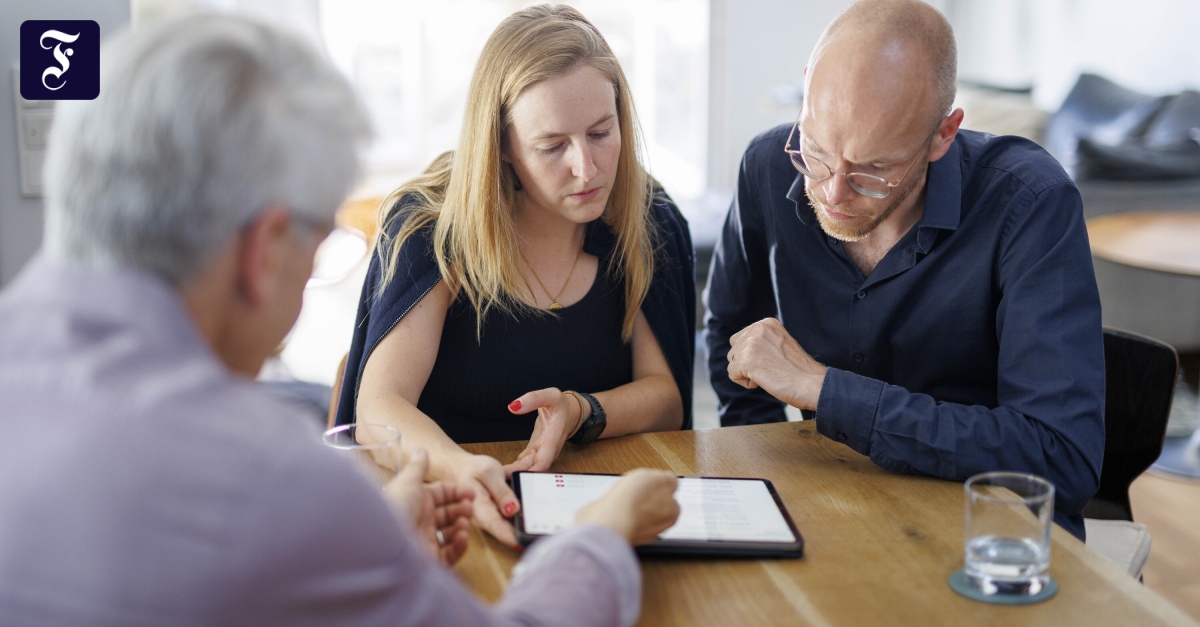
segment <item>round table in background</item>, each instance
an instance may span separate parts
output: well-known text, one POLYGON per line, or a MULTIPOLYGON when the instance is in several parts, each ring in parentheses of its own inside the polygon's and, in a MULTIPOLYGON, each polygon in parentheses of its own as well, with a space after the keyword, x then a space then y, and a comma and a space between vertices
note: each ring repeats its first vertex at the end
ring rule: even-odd
MULTIPOLYGON (((1194 212, 1134 212, 1110 214, 1089 219, 1087 226, 1102 304, 1103 324, 1147 335, 1172 345, 1180 352, 1200 352, 1200 207, 1194 212)), ((1164 445, 1163 454, 1151 469, 1179 476, 1200 478, 1200 427, 1188 438, 1169 438, 1164 445)))

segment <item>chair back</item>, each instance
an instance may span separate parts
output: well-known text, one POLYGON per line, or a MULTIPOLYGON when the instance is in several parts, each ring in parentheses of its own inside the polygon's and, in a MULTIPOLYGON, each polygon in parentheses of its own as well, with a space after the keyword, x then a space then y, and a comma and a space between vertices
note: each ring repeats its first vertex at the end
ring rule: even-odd
POLYGON ((1174 348, 1158 340, 1106 326, 1104 330, 1104 344, 1106 380, 1105 421, 1106 440, 1099 490, 1085 507, 1084 514, 1087 518, 1133 521, 1128 492, 1131 483, 1155 461, 1161 453, 1178 373, 1178 358, 1174 348))

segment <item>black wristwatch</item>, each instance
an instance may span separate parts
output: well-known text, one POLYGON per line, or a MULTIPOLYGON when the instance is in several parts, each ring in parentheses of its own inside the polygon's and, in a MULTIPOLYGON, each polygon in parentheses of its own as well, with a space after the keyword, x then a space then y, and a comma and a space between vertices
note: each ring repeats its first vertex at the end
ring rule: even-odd
POLYGON ((573 392, 588 402, 591 407, 591 414, 580 426, 574 434, 567 441, 577 445, 587 445, 598 439, 605 429, 607 424, 605 411, 596 398, 590 394, 579 392, 573 392))

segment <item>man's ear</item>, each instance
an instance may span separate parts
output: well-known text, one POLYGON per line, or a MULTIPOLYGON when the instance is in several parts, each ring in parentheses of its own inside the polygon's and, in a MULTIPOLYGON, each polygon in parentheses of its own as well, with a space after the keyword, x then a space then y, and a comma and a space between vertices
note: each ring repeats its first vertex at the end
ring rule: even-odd
POLYGON ((237 264, 238 282, 238 295, 249 308, 258 309, 272 297, 284 268, 291 236, 292 219, 289 211, 278 205, 271 205, 261 212, 243 229, 237 264))
POLYGON ((946 154, 954 140, 964 117, 964 111, 960 108, 956 108, 948 115, 943 119, 935 134, 934 141, 931 147, 931 151, 929 159, 930 162, 936 161, 946 154))

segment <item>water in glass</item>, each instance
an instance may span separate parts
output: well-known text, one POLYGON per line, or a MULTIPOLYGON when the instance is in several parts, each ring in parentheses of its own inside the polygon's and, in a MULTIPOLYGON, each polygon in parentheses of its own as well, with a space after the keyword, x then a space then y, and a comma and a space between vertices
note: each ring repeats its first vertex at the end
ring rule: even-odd
POLYGON ((990 579, 1003 583, 1017 583, 1026 581, 1045 572, 1049 564, 1049 554, 1035 539, 1003 537, 992 535, 985 535, 974 538, 968 543, 965 558, 965 568, 969 577, 976 579, 990 579))

